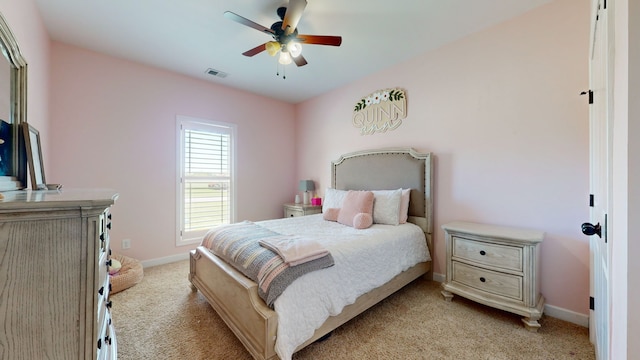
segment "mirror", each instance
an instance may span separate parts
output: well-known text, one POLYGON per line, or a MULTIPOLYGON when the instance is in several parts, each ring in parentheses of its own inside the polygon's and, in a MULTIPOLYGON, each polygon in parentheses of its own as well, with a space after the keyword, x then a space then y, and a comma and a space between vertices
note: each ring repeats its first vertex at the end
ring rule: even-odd
POLYGON ((0 48, 6 61, 0 61, 0 121, 0 169, 0 176, 14 176, 22 185, 26 185, 26 154, 22 151, 18 151, 21 147, 19 133, 19 124, 26 123, 26 87, 27 63, 20 52, 17 42, 4 17, 0 13, 0 48))

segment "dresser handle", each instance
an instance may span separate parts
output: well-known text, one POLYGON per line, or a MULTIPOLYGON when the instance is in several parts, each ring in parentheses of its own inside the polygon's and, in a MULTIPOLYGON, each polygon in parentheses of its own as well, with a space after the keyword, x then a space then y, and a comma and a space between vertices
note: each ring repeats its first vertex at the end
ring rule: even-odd
POLYGON ((99 339, 97 343, 97 348, 100 349, 101 349, 102 341, 102 339, 99 339))
POLYGON ((100 236, 100 240, 104 241, 105 240, 104 233, 101 233, 100 236))
POLYGON ((110 259, 106 261, 106 266, 108 267, 112 265, 112 260, 110 259))
POLYGON ((98 295, 103 295, 104 291, 104 286, 100 288, 98 292, 100 294, 98 295))
POLYGON ((105 336, 105 343, 111 345, 111 340, 109 336, 105 336))
POLYGON ((111 229, 112 226, 110 221, 107 225, 107 228, 110 229, 111 229))
POLYGON ((111 213, 109 213, 107 217, 109 217, 107 218, 111 220, 112 218, 112 217, 111 213))
POLYGON ((480 281, 484 283, 485 281, 486 283, 486 279, 484 277, 480 277, 480 281))
POLYGON ((108 301, 106 304, 107 309, 108 308, 111 308, 112 306, 112 301, 108 301))
POLYGON ((486 256, 486 252, 483 250, 481 250, 480 253, 480 255, 484 256, 485 254, 486 256))

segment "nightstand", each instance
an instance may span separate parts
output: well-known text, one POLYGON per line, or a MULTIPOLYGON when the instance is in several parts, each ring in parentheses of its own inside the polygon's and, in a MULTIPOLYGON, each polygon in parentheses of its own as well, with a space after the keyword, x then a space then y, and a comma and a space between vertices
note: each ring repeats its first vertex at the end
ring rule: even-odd
POLYGON ((286 218, 291 217, 304 216, 313 214, 317 214, 322 212, 322 206, 309 205, 290 203, 285 203, 284 206, 284 217, 286 218))
POLYGON ((545 299, 540 293, 539 245, 543 240, 544 232, 538 231, 463 222, 454 222, 441 226, 445 230, 446 242, 446 280, 442 285, 442 295, 450 302, 455 294, 489 306, 524 316, 522 320, 527 329, 534 332, 541 326, 538 322, 543 313, 545 299))

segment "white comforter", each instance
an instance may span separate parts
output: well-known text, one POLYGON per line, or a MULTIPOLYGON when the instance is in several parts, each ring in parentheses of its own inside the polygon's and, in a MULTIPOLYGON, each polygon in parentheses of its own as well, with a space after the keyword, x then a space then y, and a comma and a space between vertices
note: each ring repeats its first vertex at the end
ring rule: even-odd
POLYGON ((333 222, 323 220, 322 214, 257 222, 262 226, 283 234, 309 234, 331 252, 336 264, 329 268, 307 274, 294 281, 273 304, 278 316, 278 324, 276 344, 276 351, 282 360, 290 360, 296 348, 312 336, 315 330, 322 325, 328 317, 339 314, 345 306, 352 304, 361 295, 384 284, 403 271, 420 262, 431 260, 424 234, 418 226, 411 224, 405 224, 397 226, 375 224, 367 229, 359 230, 333 222))

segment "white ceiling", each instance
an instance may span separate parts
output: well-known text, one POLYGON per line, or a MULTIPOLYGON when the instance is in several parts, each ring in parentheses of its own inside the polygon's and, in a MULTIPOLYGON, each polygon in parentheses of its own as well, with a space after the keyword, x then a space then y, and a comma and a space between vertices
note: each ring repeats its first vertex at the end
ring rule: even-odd
POLYGON ((340 47, 313 45, 305 45, 302 52, 309 65, 297 68, 293 63, 286 66, 286 79, 276 76, 278 59, 263 52, 251 58, 240 54, 271 39, 267 34, 224 18, 224 11, 231 11, 266 27, 279 20, 276 9, 287 4, 285 0, 35 0, 52 39, 84 48, 153 66, 292 103, 301 102, 490 26, 518 15, 553 0, 309 0, 298 26, 299 33, 317 35, 341 35, 343 40, 340 47), (204 73, 209 67, 229 74, 226 78, 218 78, 204 73))

